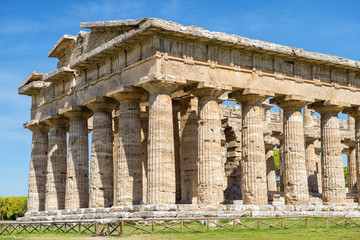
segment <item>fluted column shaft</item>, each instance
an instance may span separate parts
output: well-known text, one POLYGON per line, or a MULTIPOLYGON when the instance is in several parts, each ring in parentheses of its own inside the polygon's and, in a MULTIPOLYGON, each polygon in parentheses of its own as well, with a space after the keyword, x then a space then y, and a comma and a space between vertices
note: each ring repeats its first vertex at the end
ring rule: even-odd
POLYGON ((67 129, 66 125, 68 120, 54 118, 47 121, 47 123, 50 127, 49 135, 48 148, 47 168, 46 181, 45 210, 60 210, 65 208, 66 175, 67 167, 67 129))
POLYGON ((243 203, 246 204, 252 204, 261 205, 268 204, 266 176, 265 145, 264 145, 261 104, 267 97, 260 95, 246 95, 236 97, 236 100, 241 103, 242 107, 242 150, 241 173, 241 184, 243 203))
POLYGON ((104 98, 97 98, 85 104, 93 111, 93 125, 91 149, 90 172, 90 200, 89 205, 91 208, 110 207, 113 205, 113 143, 112 120, 112 110, 116 108, 115 102, 108 98, 102 97, 104 98))
POLYGON ((338 114, 341 109, 340 107, 325 106, 319 109, 314 109, 321 113, 321 142, 322 152, 321 156, 322 174, 322 195, 323 203, 328 205, 333 204, 344 204, 346 199, 345 182, 344 177, 342 155, 341 139, 339 127, 339 123, 338 114))
POLYGON ((197 163, 198 179, 197 191, 198 195, 198 203, 209 204, 218 204, 223 202, 223 175, 222 170, 225 166, 222 164, 221 145, 221 126, 220 111, 218 102, 218 98, 223 92, 223 90, 212 88, 205 88, 203 89, 197 89, 193 91, 194 95, 198 97, 198 111, 199 115, 198 126, 198 161, 197 163))
MULTIPOLYGON (((357 114, 356 118, 355 119, 355 140, 356 146, 355 144, 356 158, 356 174, 357 182, 356 186, 357 186, 358 199, 360 199, 360 114, 357 114)), ((360 201, 358 201, 359 203, 360 206, 360 201)))
POLYGON ((112 123, 113 135, 113 203, 117 202, 116 201, 117 183, 117 175, 116 177, 117 169, 118 150, 119 146, 119 120, 118 111, 115 111, 113 115, 112 123))
POLYGON ((284 168, 285 172, 284 177, 284 196, 286 204, 305 204, 309 201, 308 186, 305 153, 303 119, 301 109, 304 104, 300 101, 291 101, 283 104, 284 118, 283 143, 284 155, 284 168))
MULTIPOLYGON (((279 161, 280 169, 279 173, 280 181, 280 191, 284 191, 284 157, 283 152, 284 154, 283 143, 283 136, 281 136, 279 149, 279 161)), ((279 121, 283 126, 284 121, 283 120, 284 115, 283 110, 280 106, 279 108, 279 121)))
POLYGON ((190 97, 188 98, 182 99, 181 106, 181 112, 180 142, 181 172, 181 187, 182 193, 181 197, 182 203, 197 203, 193 201, 197 198, 197 186, 198 178, 197 174, 198 170, 197 168, 198 150, 198 99, 195 97, 190 97))
POLYGON ((175 168, 173 120, 171 93, 178 87, 178 84, 171 82, 164 82, 150 81, 142 85, 143 88, 148 91, 150 95, 149 100, 149 114, 148 137, 147 185, 147 204, 174 204, 175 202, 176 185, 175 168))
POLYGON ((173 120, 174 140, 174 147, 175 165, 176 185, 176 202, 180 201, 181 199, 181 175, 180 148, 180 137, 179 128, 180 102, 178 101, 174 101, 173 99, 173 120))
POLYGON ((275 146, 269 145, 271 146, 265 145, 266 159, 266 166, 267 184, 267 190, 270 191, 277 191, 276 180, 275 165, 274 160, 273 147, 275 146))
MULTIPOLYGON (((357 191, 357 177, 356 154, 356 145, 355 147, 352 143, 350 147, 349 145, 348 164, 348 182, 349 192, 354 193, 358 192, 357 191)), ((354 136, 355 130, 355 120, 350 114, 348 117, 348 130, 350 133, 350 134, 354 136)))
POLYGON ((357 188, 356 163, 356 151, 354 147, 349 147, 348 160, 348 187, 349 191, 347 192, 356 193, 357 191, 356 187, 357 188))
POLYGON ((318 158, 315 152, 315 148, 314 143, 315 139, 309 138, 310 139, 306 139, 306 162, 307 168, 308 184, 308 188, 309 192, 315 193, 319 193, 318 174, 317 158, 318 158))
MULTIPOLYGON (((345 110, 349 115, 349 122, 348 120, 349 125, 349 129, 350 131, 354 129, 355 131, 355 157, 356 161, 355 166, 356 164, 356 175, 355 173, 356 181, 356 185, 358 197, 359 200, 360 198, 360 148, 360 108, 358 107, 354 107, 345 110)), ((359 203, 360 205, 360 200, 359 203)))
POLYGON ((147 203, 147 158, 148 154, 147 151, 148 143, 148 131, 149 115, 148 108, 144 107, 143 107, 140 114, 141 126, 141 135, 142 155, 142 179, 143 197, 142 202, 147 203))
POLYGON ((312 111, 306 104, 303 109, 304 115, 304 127, 312 127, 313 123, 311 111, 312 111))
POLYGON ((117 188, 115 205, 119 206, 122 205, 130 205, 134 204, 138 205, 142 200, 143 193, 142 184, 142 154, 141 131, 140 108, 140 104, 141 92, 121 92, 113 96, 120 103, 119 108, 119 123, 118 154, 116 176, 117 174, 116 190, 117 188))
POLYGON ((40 124, 27 125, 27 128, 33 132, 32 139, 32 145, 30 165, 29 178, 28 200, 27 207, 27 212, 32 212, 43 211, 45 206, 45 199, 46 171, 47 158, 48 144, 48 128, 40 124))
POLYGON ((78 110, 65 112, 64 115, 70 119, 69 132, 68 160, 67 167, 65 202, 65 209, 70 209, 87 208, 89 204, 89 160, 88 137, 88 122, 89 113, 78 110))

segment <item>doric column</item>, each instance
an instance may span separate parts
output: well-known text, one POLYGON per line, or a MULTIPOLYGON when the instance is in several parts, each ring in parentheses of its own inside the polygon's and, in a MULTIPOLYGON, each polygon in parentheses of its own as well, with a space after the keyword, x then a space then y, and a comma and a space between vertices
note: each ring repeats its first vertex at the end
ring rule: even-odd
POLYGON ((266 163, 266 167, 267 185, 267 190, 270 191, 277 191, 276 180, 275 166, 274 159, 273 149, 275 146, 273 145, 265 144, 266 163))
MULTIPOLYGON (((354 117, 355 123, 354 122, 355 127, 351 126, 354 123, 351 123, 352 119, 349 118, 349 130, 353 130, 350 128, 354 128, 355 132, 355 162, 356 160, 355 167, 354 164, 348 164, 353 166, 357 169, 355 174, 356 180, 356 188, 358 195, 358 199, 360 199, 360 149, 360 106, 355 106, 357 107, 348 108, 343 111, 343 113, 348 113, 353 119, 354 117)), ((358 201, 358 202, 360 206, 360 201, 358 201)))
POLYGON ((221 145, 221 124, 220 111, 218 101, 218 97, 223 94, 224 90, 217 88, 206 87, 194 89, 192 92, 198 99, 198 110, 199 114, 198 127, 198 159, 197 163, 198 179, 197 189, 198 197, 198 203, 207 204, 218 204, 223 202, 223 174, 222 170, 225 166, 222 164, 221 145))
POLYGON ((138 205, 142 200, 143 193, 142 192, 142 155, 141 132, 140 109, 140 102, 143 92, 136 89, 126 88, 122 88, 108 95, 116 99, 119 103, 119 143, 117 165, 116 175, 117 175, 115 203, 116 206, 125 205, 138 205))
POLYGON ((69 130, 69 137, 67 171, 66 182, 65 205, 65 209, 70 209, 87 208, 89 203, 89 166, 88 131, 88 117, 91 115, 88 109, 81 107, 68 107, 59 111, 59 114, 63 115, 70 119, 69 130))
POLYGON ((271 113, 270 109, 275 106, 273 105, 275 104, 270 104, 266 99, 264 102, 262 102, 261 106, 264 110, 265 122, 267 123, 271 123, 271 113))
POLYGON ((242 106, 242 150, 241 173, 241 184, 243 203, 246 204, 263 205, 268 204, 266 171, 265 150, 263 134, 263 129, 261 103, 267 98, 266 93, 253 89, 246 89, 243 91, 239 91, 234 94, 236 99, 242 106))
POLYGON ((305 105, 303 109, 304 115, 304 127, 311 127, 313 126, 312 113, 313 110, 311 109, 309 109, 308 105, 305 105))
POLYGON ((310 109, 306 104, 303 109, 304 114, 304 120, 305 142, 305 155, 307 172, 308 180, 308 184, 309 192, 314 193, 319 193, 319 170, 318 172, 319 167, 317 166, 318 162, 318 157, 315 152, 315 147, 314 142, 320 137, 317 127, 316 129, 313 125, 312 115, 314 110, 310 109))
MULTIPOLYGON (((354 116, 355 120, 355 140, 356 146, 355 144, 356 158, 356 172, 357 182, 356 186, 357 186, 358 199, 360 199, 360 112, 359 110, 355 111, 357 112, 356 116, 354 116)), ((360 201, 358 200, 359 205, 360 205, 360 201)))
POLYGON ((318 172, 318 168, 317 163, 318 157, 315 152, 315 150, 314 141, 317 139, 310 137, 305 137, 306 153, 305 152, 306 158, 306 164, 308 180, 308 188, 309 192, 314 193, 319 193, 318 172))
MULTIPOLYGON (((284 157, 283 140, 283 132, 278 138, 280 142, 279 147, 279 158, 280 172, 279 170, 280 191, 284 191, 284 170, 284 157)), ((283 110, 280 106, 279 109, 279 123, 283 125, 284 121, 283 120, 284 112, 283 114, 283 110)))
POLYGON ((113 143, 112 120, 112 112, 116 106, 116 101, 105 97, 96 97, 83 104, 93 111, 93 125, 91 149, 90 172, 90 195, 89 208, 111 207, 113 204, 113 143))
POLYGON ((181 197, 182 203, 197 203, 197 186, 198 178, 197 174, 198 144, 198 99, 195 97, 186 97, 181 100, 181 107, 180 111, 181 115, 180 130, 180 143, 181 173, 181 187, 182 193, 181 197))
POLYGON ((348 186, 349 190, 348 192, 352 193, 356 193, 357 191, 357 180, 356 171, 357 173, 356 166, 356 159, 355 138, 355 120, 350 114, 348 117, 348 122, 349 140, 345 140, 350 143, 344 143, 347 144, 349 148, 348 159, 348 186))
MULTIPOLYGON (((283 162, 284 162, 283 157, 283 133, 281 132, 274 134, 274 137, 279 140, 278 149, 279 147, 279 185, 280 191, 283 192, 284 190, 284 182, 283 169, 284 171, 283 162)), ((282 121, 281 124, 283 123, 282 121)))
POLYGON ((65 198, 66 182, 67 160, 67 130, 68 120, 64 118, 60 118, 59 116, 56 116, 45 119, 44 121, 50 128, 49 132, 47 165, 46 184, 45 206, 45 210, 60 210, 65 208, 65 198))
POLYGON ((173 120, 174 140, 174 147, 175 165, 176 185, 176 202, 179 202, 181 199, 181 175, 180 148, 180 137, 179 128, 180 102, 176 100, 172 100, 173 108, 173 120))
POLYGON ((283 126, 283 144, 284 170, 283 174, 284 178, 284 196, 286 204, 306 204, 309 200, 307 174, 305 155, 305 145, 303 119, 301 111, 302 107, 307 103, 299 96, 293 95, 288 95, 288 96, 272 99, 272 101, 282 108, 284 113, 283 118, 284 123, 283 126))
POLYGON ((323 203, 327 205, 336 204, 344 204, 346 200, 345 182, 343 168, 341 140, 339 125, 338 113, 342 110, 342 107, 329 101, 323 102, 325 103, 319 102, 309 105, 313 109, 321 114, 321 148, 322 184, 322 197, 323 203))
POLYGON ((33 132, 32 139, 32 144, 30 164, 29 178, 28 199, 27 211, 32 212, 43 211, 44 209, 45 197, 46 171, 48 144, 48 127, 45 125, 38 122, 39 121, 32 120, 24 125, 25 128, 27 128, 33 132))
POLYGON ((322 164, 321 157, 321 146, 320 148, 316 148, 315 141, 314 145, 315 147, 316 163, 317 178, 318 188, 318 192, 321 193, 322 193, 322 169, 321 162, 322 164))
POLYGON ((185 79, 158 74, 154 74, 140 79, 139 85, 149 92, 149 114, 148 137, 148 159, 147 166, 148 170, 147 177, 147 204, 174 204, 175 202, 176 183, 175 172, 174 143, 173 120, 173 116, 171 94, 179 85, 179 83, 185 83, 185 79))
POLYGON ((112 114, 112 120, 113 140, 113 203, 117 201, 115 201, 117 189, 117 175, 116 177, 117 167, 118 152, 119 144, 119 112, 117 108, 112 114))
POLYGON ((357 191, 357 186, 356 167, 356 152, 354 146, 349 146, 348 159, 348 188, 350 193, 356 193, 357 191))
POLYGON ((141 107, 140 117, 141 121, 141 135, 142 155, 142 180, 143 196, 142 201, 143 203, 147 203, 147 159, 148 155, 147 151, 148 145, 148 131, 149 115, 149 111, 148 107, 142 106, 144 107, 141 107))

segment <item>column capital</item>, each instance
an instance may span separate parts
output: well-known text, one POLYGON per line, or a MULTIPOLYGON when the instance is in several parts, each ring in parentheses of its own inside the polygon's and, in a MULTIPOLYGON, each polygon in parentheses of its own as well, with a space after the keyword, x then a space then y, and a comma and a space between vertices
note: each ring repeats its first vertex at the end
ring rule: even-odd
POLYGON ((246 88, 246 89, 234 91, 232 95, 238 102, 243 103, 261 103, 269 97, 273 97, 274 95, 274 93, 272 92, 259 89, 251 88, 246 88))
POLYGON ((346 103, 339 102, 334 100, 325 100, 327 101, 323 101, 315 102, 313 103, 308 105, 310 109, 312 109, 316 111, 321 114, 330 113, 336 113, 336 114, 343 110, 344 107, 350 107, 350 105, 346 103))
POLYGON ((181 104, 180 100, 174 100, 173 98, 172 102, 173 112, 177 112, 180 111, 181 104))
POLYGON ((109 97, 111 97, 115 99, 119 102, 129 102, 140 101, 143 99, 148 97, 148 94, 142 89, 138 87, 126 86, 122 86, 106 95, 109 97))
POLYGON ((301 108, 303 107, 310 102, 312 102, 315 100, 311 99, 307 99, 303 96, 299 95, 288 95, 284 96, 276 97, 270 100, 270 103, 276 104, 278 106, 284 109, 285 108, 301 108))
POLYGON ((347 114, 352 117, 356 119, 360 119, 360 106, 354 106, 352 107, 344 108, 343 113, 346 114, 347 114))
POLYGON ((233 90, 232 89, 231 86, 224 84, 213 82, 207 82, 203 81, 198 83, 196 88, 192 89, 191 91, 193 94, 194 95, 199 98, 206 97, 215 98, 213 99, 218 99, 224 92, 233 90))
POLYGON ((68 119, 57 114, 56 115, 50 116, 48 116, 40 120, 40 122, 45 124, 49 126, 58 125, 59 125, 63 126, 68 127, 69 121, 68 119))
POLYGON ((274 108, 274 104, 269 103, 266 99, 265 101, 264 101, 261 103, 261 107, 265 109, 266 110, 270 110, 273 106, 274 108))
POLYGON ((350 148, 355 147, 356 142, 355 141, 354 139, 344 139, 343 144, 350 148))
POLYGON ((169 75, 158 74, 156 73, 157 74, 152 74, 148 76, 142 77, 138 83, 134 86, 145 88, 144 89, 150 93, 159 93, 170 94, 174 91, 181 85, 185 84, 186 80, 182 77, 175 76, 169 75))
POLYGON ((80 106, 71 106, 59 110, 59 115, 63 115, 68 118, 71 119, 89 118, 92 114, 91 112, 88 108, 80 106))
POLYGON ((37 120, 32 120, 28 122, 23 124, 23 127, 28 129, 34 133, 45 133, 49 131, 49 129, 47 125, 37 120))
POLYGON ((314 143, 315 141, 319 139, 319 138, 314 136, 308 135, 305 133, 304 138, 305 136, 305 142, 311 144, 309 143, 314 143))
POLYGON ((115 109, 118 104, 116 101, 111 98, 105 97, 99 97, 97 96, 87 101, 82 104, 90 109, 94 112, 99 111, 111 112, 115 109))
POLYGON ((280 140, 273 136, 267 135, 265 137, 264 135, 265 150, 273 149, 275 147, 280 145, 280 140))

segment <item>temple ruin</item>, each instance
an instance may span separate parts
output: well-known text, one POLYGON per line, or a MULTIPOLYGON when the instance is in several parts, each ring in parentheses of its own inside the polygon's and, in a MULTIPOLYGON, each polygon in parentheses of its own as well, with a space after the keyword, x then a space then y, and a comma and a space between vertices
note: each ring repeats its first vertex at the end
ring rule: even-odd
POLYGON ((65 34, 52 49, 47 56, 59 59, 56 70, 49 73, 32 72, 19 88, 19 94, 31 96, 31 120, 23 125, 33 133, 30 164, 28 210, 24 220, 50 220, 83 218, 168 217, 243 214, 251 211, 275 216, 280 211, 284 214, 314 211, 313 215, 329 211, 359 215, 360 173, 360 62, 285 46, 207 30, 154 18, 80 23, 91 32, 82 31, 76 36, 65 34), (348 155, 349 187, 345 187, 342 153, 348 155), (273 148, 280 151, 280 178, 276 179, 273 148), (337 115, 341 112, 349 115, 348 120, 340 120, 337 115))

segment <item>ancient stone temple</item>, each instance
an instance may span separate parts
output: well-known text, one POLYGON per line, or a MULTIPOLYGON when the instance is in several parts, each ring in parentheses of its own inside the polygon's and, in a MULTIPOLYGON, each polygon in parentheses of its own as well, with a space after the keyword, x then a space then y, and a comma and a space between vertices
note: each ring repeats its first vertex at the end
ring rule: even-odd
POLYGON ((239 216, 253 210, 275 216, 280 210, 284 216, 292 211, 304 211, 309 215, 329 210, 326 206, 330 205, 333 211, 348 211, 360 215, 358 204, 360 182, 360 62, 222 33, 212 32, 193 26, 186 27, 176 23, 152 18, 144 19, 81 23, 81 27, 91 31, 80 31, 77 36, 64 34, 47 55, 59 59, 56 70, 49 73, 32 72, 19 88, 19 94, 31 96, 31 120, 23 125, 33 132, 30 165, 28 211, 24 220, 55 220, 81 218, 174 217, 235 214, 239 216), (345 187, 342 154, 348 154, 349 182, 345 187), (275 169, 273 148, 280 150, 280 168, 275 169), (339 112, 349 115, 348 120, 338 119, 339 112), (280 171, 280 178, 276 178, 276 171, 280 171))

